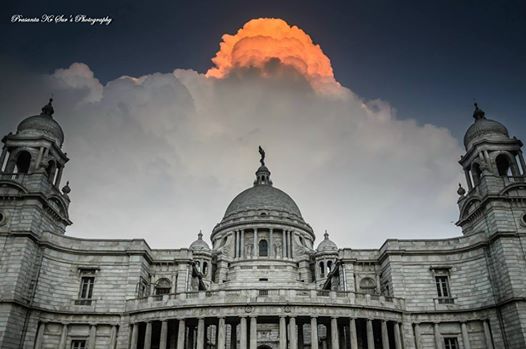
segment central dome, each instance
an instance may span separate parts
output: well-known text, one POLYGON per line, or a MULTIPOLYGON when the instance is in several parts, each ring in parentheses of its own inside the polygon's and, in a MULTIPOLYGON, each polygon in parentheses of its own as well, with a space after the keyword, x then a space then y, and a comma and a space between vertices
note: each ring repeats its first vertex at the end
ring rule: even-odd
POLYGON ((301 213, 298 207, 292 198, 287 194, 281 190, 267 184, 257 184, 253 187, 245 190, 235 197, 229 205, 225 213, 225 218, 235 214, 250 210, 268 210, 279 211, 297 216, 298 218, 302 219, 301 213))

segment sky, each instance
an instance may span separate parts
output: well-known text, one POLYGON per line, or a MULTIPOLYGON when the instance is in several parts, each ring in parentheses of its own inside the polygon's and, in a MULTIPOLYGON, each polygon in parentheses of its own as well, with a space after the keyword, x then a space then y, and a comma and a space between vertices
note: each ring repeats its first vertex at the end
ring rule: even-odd
MULTIPOLYGON (((523 139, 526 129, 522 113, 526 108, 524 80, 526 73, 526 6, 525 2, 463 1, 422 2, 412 1, 280 1, 168 2, 92 1, 79 4, 63 1, 8 1, 2 8, 1 37, 0 130, 7 135, 26 116, 37 114, 51 93, 55 98, 55 116, 67 134, 64 149, 72 158, 63 176, 72 182, 69 235, 98 238, 145 238, 151 246, 173 248, 188 245, 201 228, 207 236, 235 195, 252 184, 258 161, 257 145, 265 147, 274 185, 291 194, 320 239, 325 228, 340 247, 377 248, 388 238, 441 238, 459 235, 455 190, 462 176, 457 160, 463 151, 462 136, 472 121, 473 101, 477 100, 487 116, 506 124, 511 134, 523 139), (250 49, 244 52, 248 60, 218 78, 207 75, 224 33, 233 35, 253 18, 279 18, 301 29, 313 43, 302 43, 313 53, 317 44, 327 60, 334 75, 319 76, 309 55, 286 46, 266 54, 279 56, 293 51, 294 60, 264 58, 255 65, 250 49), (91 25, 84 23, 11 23, 11 17, 17 14, 28 17, 56 14, 112 18, 110 25, 91 25)), ((264 41, 244 40, 251 47, 283 45, 274 40, 264 41)))

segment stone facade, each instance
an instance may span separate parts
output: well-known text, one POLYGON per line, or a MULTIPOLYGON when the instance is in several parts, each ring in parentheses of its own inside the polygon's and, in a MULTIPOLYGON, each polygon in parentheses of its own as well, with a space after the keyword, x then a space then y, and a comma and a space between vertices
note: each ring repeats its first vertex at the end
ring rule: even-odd
POLYGON ((263 157, 253 186, 236 197, 210 235, 212 248, 204 241, 201 232, 189 248, 152 250, 144 240, 98 240, 73 238, 64 234, 68 225, 69 185, 59 190, 62 170, 68 159, 62 150, 63 132, 52 116, 51 101, 39 115, 23 120, 16 133, 3 138, 4 147, 0 160, 0 348, 61 348, 163 349, 288 348, 333 349, 526 348, 526 176, 520 141, 509 137, 506 128, 497 122, 487 119, 477 106, 474 115, 475 121, 466 134, 466 153, 459 161, 466 173, 467 190, 459 187, 459 225, 463 231, 463 236, 438 240, 388 240, 377 250, 340 248, 326 235, 316 248, 315 235, 290 196, 274 187, 263 157))

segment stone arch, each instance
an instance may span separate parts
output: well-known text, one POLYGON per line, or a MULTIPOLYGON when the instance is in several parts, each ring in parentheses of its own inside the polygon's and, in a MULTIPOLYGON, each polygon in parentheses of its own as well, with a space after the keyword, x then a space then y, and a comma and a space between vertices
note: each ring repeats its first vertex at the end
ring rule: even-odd
POLYGON ((171 281, 167 278, 162 278, 158 280, 155 285, 155 294, 158 295, 169 294, 171 290, 171 281))
POLYGON ((365 277, 361 279, 359 284, 360 290, 366 293, 373 294, 375 293, 376 289, 376 283, 373 278, 369 277, 365 277))
POLYGON ((31 155, 28 150, 23 150, 19 152, 18 151, 15 164, 16 166, 16 172, 25 174, 29 173, 29 169, 31 164, 31 155))

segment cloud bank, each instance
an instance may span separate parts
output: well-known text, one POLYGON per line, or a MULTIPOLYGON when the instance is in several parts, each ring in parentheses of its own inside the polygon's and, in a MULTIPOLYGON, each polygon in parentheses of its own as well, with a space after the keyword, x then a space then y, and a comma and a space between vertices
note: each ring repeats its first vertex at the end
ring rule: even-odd
POLYGON ((66 138, 64 148, 71 159, 63 178, 70 181, 72 189, 70 215, 75 225, 68 228, 68 234, 88 238, 144 238, 153 247, 172 248, 188 246, 201 228, 207 236, 221 219, 228 204, 239 192, 252 185, 259 162, 258 145, 263 145, 267 154, 267 162, 275 186, 289 193, 299 206, 306 221, 311 224, 320 241, 326 228, 339 247, 379 247, 386 238, 436 238, 461 234, 452 223, 457 217, 455 190, 460 176, 460 168, 456 161, 463 150, 447 129, 400 118, 387 102, 379 100, 366 101, 338 83, 335 94, 319 93, 309 77, 292 65, 270 59, 262 65, 233 67, 218 79, 195 71, 175 69, 172 73, 155 73, 139 77, 125 76, 102 85, 87 64, 77 63, 48 75, 37 75, 10 68, 3 72, 5 78, 0 92, 9 99, 0 105, 2 132, 6 134, 22 119, 39 111, 52 91, 54 95, 55 116, 64 128, 66 138))

